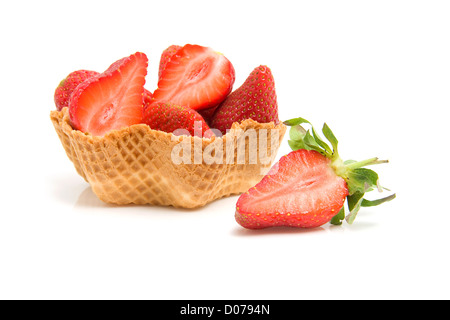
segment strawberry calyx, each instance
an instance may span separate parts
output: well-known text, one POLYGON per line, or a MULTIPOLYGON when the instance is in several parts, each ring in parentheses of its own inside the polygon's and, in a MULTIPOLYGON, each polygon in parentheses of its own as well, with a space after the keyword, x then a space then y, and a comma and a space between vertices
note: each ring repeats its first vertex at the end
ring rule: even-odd
POLYGON ((360 161, 351 160, 343 161, 339 155, 338 150, 338 141, 332 131, 326 123, 323 125, 322 132, 328 143, 321 137, 309 121, 303 118, 294 118, 284 122, 285 125, 290 126, 289 138, 288 142, 293 152, 300 149, 315 150, 331 160, 331 167, 337 175, 343 178, 347 184, 349 194, 347 197, 348 214, 343 206, 337 215, 331 220, 331 224, 340 225, 344 219, 350 224, 354 221, 361 207, 367 207, 376 206, 388 201, 393 200, 396 196, 395 194, 375 200, 368 200, 364 198, 365 194, 370 191, 377 190, 381 192, 384 190, 389 190, 380 185, 378 174, 365 166, 388 163, 388 160, 381 160, 376 157, 360 161), (308 124, 311 128, 307 130, 301 125, 308 124))

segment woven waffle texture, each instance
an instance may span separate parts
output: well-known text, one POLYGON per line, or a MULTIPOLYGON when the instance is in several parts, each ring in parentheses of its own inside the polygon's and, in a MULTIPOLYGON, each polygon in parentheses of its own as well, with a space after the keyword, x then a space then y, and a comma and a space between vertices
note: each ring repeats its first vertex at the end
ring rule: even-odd
POLYGON ((113 130, 101 138, 75 130, 71 127, 67 107, 61 111, 51 111, 50 118, 67 155, 74 165, 77 172, 87 181, 98 198, 105 202, 115 204, 144 204, 190 208, 200 207, 220 198, 245 192, 261 180, 263 176, 270 168, 286 130, 283 124, 261 124, 251 120, 233 124, 234 134, 228 134, 220 138, 204 139, 196 137, 179 136, 155 130, 144 124, 135 125, 119 130, 113 130), (257 148, 259 154, 259 141, 266 132, 267 148, 266 153, 270 159, 257 157, 253 159, 249 152, 250 148, 257 148), (182 161, 173 161, 173 155, 184 155, 183 151, 175 152, 183 147, 190 147, 191 154, 182 161), (256 133, 257 140, 245 137, 250 128, 256 133), (242 140, 246 147, 246 153, 237 150, 242 140), (274 128, 279 135, 274 135, 277 143, 270 145, 274 128), (201 157, 206 154, 210 158, 201 157), (271 150, 274 145, 276 150, 271 150))

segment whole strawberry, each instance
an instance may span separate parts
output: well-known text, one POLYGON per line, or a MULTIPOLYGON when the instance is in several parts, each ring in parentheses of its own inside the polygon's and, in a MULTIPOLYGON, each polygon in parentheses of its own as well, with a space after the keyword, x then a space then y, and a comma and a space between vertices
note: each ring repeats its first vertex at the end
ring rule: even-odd
MULTIPOLYGON (((182 47, 178 45, 171 45, 163 51, 163 52, 160 59, 159 71, 158 76, 158 80, 160 80, 163 73, 167 65, 175 54, 179 51, 182 47)), ((209 124, 215 111, 219 105, 218 104, 214 106, 206 109, 198 110, 197 109, 198 112, 204 119, 209 124)))
POLYGON ((54 99, 57 110, 60 110, 65 107, 69 107, 69 101, 73 91, 80 84, 86 80, 95 76, 99 74, 98 72, 86 70, 79 70, 71 73, 64 79, 63 79, 55 90, 54 99))
POLYGON ((192 136, 204 137, 209 138, 213 136, 213 134, 208 125, 200 115, 199 113, 189 107, 181 106, 168 102, 160 101, 157 101, 145 106, 144 111, 143 122, 151 127, 151 129, 158 130, 179 135, 186 133, 190 134, 192 136), (183 133, 175 131, 182 128, 184 132, 183 133))
POLYGON ((377 173, 364 167, 368 165, 380 164, 388 162, 376 158, 360 161, 342 161, 338 153, 337 146, 338 142, 329 127, 325 124, 322 131, 331 144, 331 147, 323 140, 319 136, 312 126, 312 133, 304 129, 300 124, 309 122, 301 118, 297 118, 284 122, 291 127, 289 144, 294 151, 284 156, 280 160, 261 181, 238 199, 235 216, 236 220, 241 226, 251 229, 258 229, 279 226, 299 227, 304 228, 318 227, 330 221, 334 224, 341 224, 342 220, 346 219, 348 223, 352 223, 361 207, 378 205, 395 198, 395 194, 377 200, 369 201, 364 198, 365 193, 375 189, 382 191, 377 173), (344 205, 347 199, 348 213, 346 216, 344 205))
POLYGON ((277 94, 276 96, 274 79, 270 68, 266 66, 259 66, 252 71, 242 86, 230 94, 221 104, 216 111, 212 118, 211 127, 218 129, 224 134, 226 134, 226 130, 231 128, 233 122, 240 122, 247 119, 252 119, 261 123, 275 122, 276 124, 279 122, 278 115, 277 94))
POLYGON ((198 110, 198 112, 204 119, 208 124, 211 124, 212 119, 214 114, 218 107, 219 106, 214 106, 216 107, 207 108, 209 109, 198 110))

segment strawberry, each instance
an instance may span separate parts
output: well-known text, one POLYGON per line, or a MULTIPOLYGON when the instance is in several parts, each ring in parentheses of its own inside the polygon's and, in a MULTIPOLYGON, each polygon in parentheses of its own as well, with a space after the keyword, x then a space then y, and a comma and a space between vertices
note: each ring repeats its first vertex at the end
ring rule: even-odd
POLYGON ((237 203, 236 219, 243 226, 249 228, 263 228, 271 226, 291 226, 312 227, 319 226, 327 222, 340 211, 348 194, 348 190, 344 179, 335 174, 330 165, 330 160, 316 151, 300 149, 281 158, 277 165, 265 176, 261 182, 240 197, 237 203))
POLYGON ((214 114, 218 107, 219 106, 215 106, 210 108, 199 110, 198 111, 198 112, 205 120, 208 124, 210 124, 212 120, 214 114))
POLYGON ((354 220, 360 208, 366 206, 375 206, 395 198, 395 194, 381 199, 371 201, 364 199, 365 192, 375 189, 382 190, 378 180, 378 175, 372 170, 363 167, 369 165, 379 164, 388 162, 376 158, 360 161, 342 161, 337 150, 337 140, 329 127, 325 124, 322 131, 331 144, 332 148, 322 139, 312 126, 312 134, 304 129, 300 124, 309 122, 301 118, 287 120, 285 124, 291 126, 289 145, 294 151, 282 157, 279 161, 259 183, 238 199, 235 217, 237 222, 245 228, 256 229, 278 226, 301 227, 305 228, 318 227, 330 221, 334 224, 340 224, 344 218, 351 224, 354 220), (349 214, 345 216, 344 204, 347 199, 349 214))
POLYGON ((97 136, 102 136, 110 130, 118 129, 142 122, 144 85, 147 72, 148 59, 144 53, 137 52, 137 53, 119 60, 112 64, 105 72, 87 80, 78 86, 74 91, 70 99, 69 108, 70 119, 73 127, 78 130, 97 136))
POLYGON ((163 72, 167 64, 175 53, 180 49, 183 47, 176 45, 172 45, 163 51, 163 52, 161 56, 158 75, 158 80, 161 79, 161 75, 163 72))
POLYGON ((188 133, 192 136, 204 137, 209 138, 213 136, 213 134, 209 127, 202 117, 194 110, 185 106, 180 106, 170 102, 156 101, 146 106, 144 110, 143 122, 150 126, 150 128, 178 135, 188 133), (178 129, 184 129, 185 132, 181 133, 175 131, 178 129))
POLYGON ((57 110, 60 110, 65 107, 69 107, 69 101, 72 93, 77 86, 86 80, 90 78, 99 74, 98 72, 86 70, 79 70, 71 73, 64 79, 63 79, 55 90, 54 99, 57 110))
POLYGON ((155 100, 162 101, 169 101, 177 105, 186 106, 196 110, 206 109, 220 104, 231 91, 235 80, 235 72, 233 67, 229 60, 223 55, 212 50, 211 48, 187 44, 176 52, 170 59, 162 73, 158 83, 158 87, 153 94, 155 100))
POLYGON ((144 108, 148 105, 152 103, 153 101, 153 94, 151 92, 146 89, 144 89, 143 100, 144 104, 144 108))
POLYGON ((278 115, 278 111, 277 98, 275 90, 275 85, 271 70, 266 66, 259 66, 252 71, 242 86, 229 95, 216 111, 211 122, 212 127, 220 130, 224 135, 227 129, 230 129, 234 122, 240 122, 247 119, 252 119, 261 123, 275 122, 276 124, 279 122, 278 115))

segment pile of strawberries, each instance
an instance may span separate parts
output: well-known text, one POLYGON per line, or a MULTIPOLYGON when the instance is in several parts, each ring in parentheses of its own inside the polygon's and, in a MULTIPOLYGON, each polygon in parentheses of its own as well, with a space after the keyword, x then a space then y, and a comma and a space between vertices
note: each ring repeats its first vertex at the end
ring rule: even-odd
POLYGON ((152 92, 144 88, 148 64, 147 56, 140 52, 116 61, 103 73, 84 70, 74 71, 63 80, 55 91, 55 103, 58 110, 68 106, 71 123, 74 129, 97 136, 102 136, 111 130, 118 129, 140 123, 145 123, 155 130, 178 133, 177 129, 184 129, 183 133, 209 138, 214 135, 226 134, 234 122, 240 122, 247 119, 252 119, 261 123, 278 122, 278 109, 273 76, 268 66, 260 66, 254 69, 241 87, 232 92, 233 85, 235 81, 235 69, 229 60, 222 54, 203 46, 188 44, 182 47, 175 45, 168 47, 161 55, 158 77, 158 88, 152 92))

